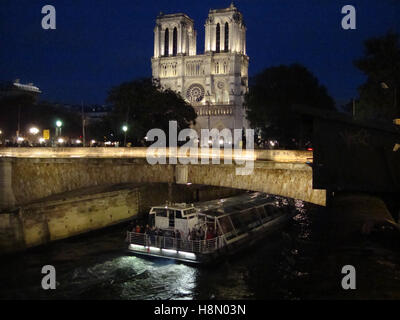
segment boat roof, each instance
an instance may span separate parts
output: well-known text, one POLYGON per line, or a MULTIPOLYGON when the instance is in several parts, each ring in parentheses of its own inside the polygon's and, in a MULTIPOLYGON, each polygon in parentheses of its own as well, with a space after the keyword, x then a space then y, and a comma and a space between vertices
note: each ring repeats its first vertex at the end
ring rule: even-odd
POLYGON ((243 194, 236 196, 214 200, 185 204, 187 203, 167 203, 163 206, 154 206, 151 208, 166 208, 175 210, 179 210, 196 209, 197 212, 213 217, 220 216, 234 212, 242 211, 256 207, 271 204, 278 198, 276 196, 272 196, 268 194, 259 192, 248 192, 243 194))
POLYGON ((176 210, 185 210, 192 209, 194 208, 194 204, 190 203, 172 203, 166 202, 166 204, 164 205, 154 206, 151 208, 166 208, 176 210))
POLYGON ((202 213, 211 216, 216 216, 238 211, 242 211, 248 209, 268 204, 269 204, 276 199, 265 193, 255 192, 250 192, 238 196, 196 203, 193 205, 202 213))

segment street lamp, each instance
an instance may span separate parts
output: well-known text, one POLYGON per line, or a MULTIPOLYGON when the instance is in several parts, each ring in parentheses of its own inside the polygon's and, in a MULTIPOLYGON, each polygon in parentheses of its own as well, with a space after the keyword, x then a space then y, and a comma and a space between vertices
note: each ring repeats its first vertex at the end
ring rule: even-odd
POLYGON ((33 127, 29 129, 30 134, 35 135, 37 135, 39 133, 39 129, 35 127, 33 127))
POLYGON ((128 129, 128 126, 126 125, 125 124, 122 128, 122 129, 124 132, 124 147, 126 147, 126 137, 128 129))
POLYGON ((62 129, 62 125, 63 125, 62 121, 58 120, 56 122, 56 128, 57 126, 56 130, 58 130, 58 135, 56 132, 56 136, 61 136, 62 129))

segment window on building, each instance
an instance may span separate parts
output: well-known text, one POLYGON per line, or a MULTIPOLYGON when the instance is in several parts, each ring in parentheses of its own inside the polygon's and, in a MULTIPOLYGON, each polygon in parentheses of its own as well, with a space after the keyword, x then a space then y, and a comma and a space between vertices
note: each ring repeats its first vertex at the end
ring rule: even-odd
POLYGON ((223 66, 223 73, 226 74, 227 72, 227 68, 228 70, 227 66, 228 68, 227 64, 227 63, 228 62, 224 61, 223 66))
POLYGON ((225 35, 224 48, 225 52, 228 52, 229 50, 229 25, 226 21, 225 26, 225 35))
POLYGON ((220 51, 220 25, 218 22, 216 29, 216 52, 219 53, 220 51))
POLYGON ((169 54, 169 31, 168 27, 165 31, 165 37, 164 52, 164 56, 168 56, 169 54))
POLYGON ((173 31, 173 56, 176 56, 177 54, 177 28, 175 27, 173 31))

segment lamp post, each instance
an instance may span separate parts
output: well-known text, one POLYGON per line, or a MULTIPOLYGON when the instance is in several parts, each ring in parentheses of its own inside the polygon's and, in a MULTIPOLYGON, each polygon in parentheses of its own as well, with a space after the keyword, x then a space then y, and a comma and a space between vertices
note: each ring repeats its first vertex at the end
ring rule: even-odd
POLYGON ((62 129, 62 125, 63 125, 62 121, 58 120, 56 122, 56 128, 57 126, 56 130, 57 128, 56 136, 61 136, 62 129))
POLYGON ((122 129, 124 132, 124 147, 126 147, 126 139, 128 128, 127 124, 126 126, 125 124, 122 128, 122 129))

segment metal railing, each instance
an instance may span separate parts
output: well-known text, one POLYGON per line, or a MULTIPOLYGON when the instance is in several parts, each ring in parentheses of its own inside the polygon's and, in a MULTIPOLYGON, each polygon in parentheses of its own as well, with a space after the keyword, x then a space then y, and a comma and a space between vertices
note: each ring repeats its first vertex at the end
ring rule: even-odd
POLYGON ((186 240, 177 238, 160 236, 146 234, 133 232, 127 232, 127 241, 131 244, 141 245, 145 247, 154 247, 162 249, 169 249, 173 250, 189 252, 198 253, 210 253, 219 249, 225 246, 224 236, 220 236, 212 239, 206 240, 186 240))

